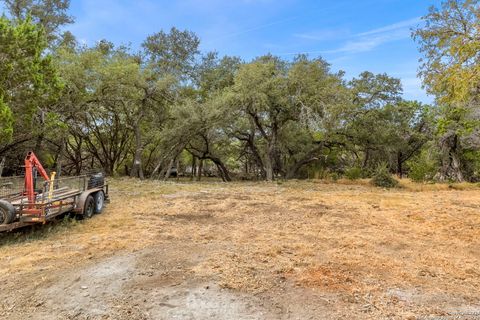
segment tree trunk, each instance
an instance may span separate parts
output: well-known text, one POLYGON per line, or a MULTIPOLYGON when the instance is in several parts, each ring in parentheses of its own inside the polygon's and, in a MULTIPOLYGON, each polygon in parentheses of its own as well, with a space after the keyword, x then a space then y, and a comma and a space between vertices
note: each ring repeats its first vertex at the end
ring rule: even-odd
POLYGON ((365 151, 365 157, 363 162, 362 169, 366 169, 368 164, 370 153, 370 149, 367 147, 365 151))
POLYGON ((43 154, 42 146, 43 144, 44 138, 44 134, 45 116, 45 112, 41 109, 40 114, 39 124, 41 132, 38 134, 36 138, 36 142, 34 148, 34 152, 40 160, 42 160, 43 154))
POLYGON ((314 158, 316 159, 305 159, 297 162, 292 166, 290 167, 285 176, 286 179, 292 179, 296 177, 298 173, 299 170, 306 165, 316 160, 318 160, 318 158, 314 158))
POLYGON ((40 160, 41 162, 43 159, 43 155, 44 153, 42 148, 44 139, 44 135, 45 134, 41 133, 37 136, 34 148, 34 152, 36 155, 40 160))
POLYGON ((248 139, 247 144, 253 155, 254 159, 257 164, 258 168, 260 169, 260 173, 263 179, 266 179, 267 175, 266 169, 261 157, 258 149, 255 144, 253 138, 254 140, 253 136, 252 136, 248 139))
POLYGON ((166 168, 165 176, 164 177, 164 181, 168 180, 170 176, 171 170, 173 166, 174 162, 175 159, 172 158, 169 163, 169 164, 166 168))
POLYGON ((269 181, 273 181, 273 177, 274 177, 272 160, 268 154, 265 160, 265 164, 266 180, 269 181))
POLYGON ((142 161, 143 150, 143 146, 140 128, 138 124, 136 124, 134 129, 135 133, 135 153, 134 160, 130 175, 132 177, 139 178, 142 180, 144 179, 144 175, 142 161))
POLYGON ((440 144, 443 155, 442 160, 442 166, 438 176, 438 179, 442 181, 454 180, 455 181, 460 182, 464 181, 464 177, 461 168, 461 163, 460 159, 458 155, 459 149, 459 144, 458 137, 455 133, 451 133, 446 135, 441 139, 440 144))
POLYGON ((196 162, 196 158, 192 153, 192 157, 191 172, 191 178, 192 182, 193 180, 196 175, 196 168, 197 170, 196 162))
POLYGON ((201 179, 203 168, 203 164, 204 160, 202 159, 200 159, 199 163, 198 172, 197 181, 200 181, 201 179))
MULTIPOLYGON (((112 162, 108 165, 108 169, 106 173, 109 176, 113 176, 113 175, 115 171, 115 164, 116 163, 112 162)), ((92 165, 92 170, 94 166, 93 167, 93 162, 92 165)))
POLYGON ((268 144, 268 151, 266 157, 265 163, 266 179, 268 181, 273 181, 274 179, 274 175, 276 159, 276 134, 274 130, 272 130, 272 137, 268 144))
POLYGON ((224 182, 228 182, 232 181, 228 170, 221 160, 218 158, 214 157, 210 157, 210 161, 211 160, 214 162, 218 169, 222 179, 224 182))
POLYGON ((176 177, 177 183, 179 180, 180 173, 179 171, 180 165, 180 161, 177 157, 176 164, 177 175, 176 177))
POLYGON ((82 168, 82 164, 81 161, 76 162, 78 161, 76 161, 74 164, 75 168, 75 173, 76 175, 80 175, 81 173, 82 168))
MULTIPOLYGON (((75 174, 80 176, 83 165, 82 154, 82 152, 83 138, 79 137, 77 141, 77 137, 73 137, 76 143, 75 147, 73 144, 69 144, 72 149, 74 149, 74 160, 75 174)), ((65 142, 68 143, 68 141, 65 142)))
POLYGON ((402 178, 403 176, 403 161, 402 156, 403 156, 401 152, 400 151, 397 155, 397 174, 399 178, 402 178))
POLYGON ((151 177, 149 178, 154 179, 155 175, 156 177, 157 171, 158 173, 158 177, 162 176, 161 175, 161 170, 160 170, 163 163, 163 159, 162 161, 160 161, 154 169, 152 173, 151 172, 151 177))
POLYGON ((58 153, 56 159, 56 176, 59 177, 62 175, 62 162, 64 154, 65 148, 65 139, 63 138, 62 137, 58 151, 58 153))
POLYGON ((273 181, 275 178, 275 171, 278 171, 278 154, 277 149, 278 129, 278 125, 276 120, 272 120, 273 122, 271 130, 271 134, 270 138, 268 142, 268 150, 266 158, 267 158, 266 170, 267 172, 267 181, 273 181))
POLYGON ((300 169, 304 166, 319 159, 317 155, 317 154, 323 150, 324 144, 323 142, 319 142, 319 145, 313 149, 308 152, 303 158, 292 165, 287 171, 286 175, 286 179, 291 179, 295 177, 300 169))
POLYGON ((0 162, 0 177, 2 176, 5 163, 6 159, 5 157, 2 157, 2 160, 0 162))

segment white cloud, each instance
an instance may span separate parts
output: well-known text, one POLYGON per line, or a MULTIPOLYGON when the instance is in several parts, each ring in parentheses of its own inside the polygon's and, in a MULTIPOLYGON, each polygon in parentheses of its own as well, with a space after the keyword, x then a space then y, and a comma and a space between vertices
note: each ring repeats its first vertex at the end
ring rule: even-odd
POLYGON ((352 54, 371 51, 383 44, 409 38, 411 33, 410 28, 421 21, 420 17, 416 17, 371 30, 354 35, 346 36, 346 30, 327 30, 309 33, 298 34, 294 34, 295 37, 316 41, 331 39, 338 37, 348 38, 348 40, 342 45, 336 49, 313 51, 309 53, 330 54, 340 53, 347 54, 352 54))
POLYGON ((397 29, 399 30, 393 30, 393 32, 389 32, 374 34, 371 36, 362 36, 354 40, 350 40, 340 47, 336 49, 323 51, 323 53, 351 53, 349 54, 371 51, 381 45, 390 42, 405 39, 411 37, 408 30, 397 29))
POLYGON ((408 29, 418 23, 421 22, 421 17, 417 17, 415 18, 403 21, 372 30, 358 34, 358 36, 366 36, 376 34, 384 33, 401 29, 408 29))
POLYGON ((260 30, 269 28, 278 25, 284 24, 294 20, 298 18, 296 17, 291 17, 291 18, 275 21, 261 25, 255 26, 241 30, 240 30, 226 34, 220 36, 215 39, 211 39, 208 41, 214 41, 220 39, 229 38, 249 33, 260 30))
POLYGON ((320 41, 330 40, 333 39, 344 38, 349 35, 349 31, 346 29, 323 29, 325 30, 320 30, 312 32, 306 33, 298 33, 294 34, 294 37, 307 40, 320 41))
POLYGON ((339 48, 331 50, 325 51, 325 53, 351 53, 368 52, 383 44, 409 38, 411 34, 410 28, 420 22, 420 18, 415 18, 406 20, 361 33, 354 36, 355 40, 350 40, 339 48))

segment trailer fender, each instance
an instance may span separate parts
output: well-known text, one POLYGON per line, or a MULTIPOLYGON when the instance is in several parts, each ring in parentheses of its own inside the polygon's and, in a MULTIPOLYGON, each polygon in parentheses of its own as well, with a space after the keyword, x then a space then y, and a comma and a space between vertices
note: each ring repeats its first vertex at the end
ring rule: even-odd
POLYGON ((84 207, 87 197, 91 195, 93 196, 93 194, 99 191, 103 191, 103 188, 94 188, 85 191, 81 193, 76 202, 76 207, 74 211, 78 214, 83 214, 84 212, 84 207))

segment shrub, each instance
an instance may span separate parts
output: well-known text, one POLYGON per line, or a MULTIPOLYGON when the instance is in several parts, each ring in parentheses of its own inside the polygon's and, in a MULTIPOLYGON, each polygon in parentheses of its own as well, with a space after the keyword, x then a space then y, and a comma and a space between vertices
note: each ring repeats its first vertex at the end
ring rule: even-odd
POLYGON ((336 172, 332 172, 329 176, 334 182, 338 181, 340 178, 340 174, 339 174, 336 172))
POLYGON ((429 181, 433 180, 438 170, 439 165, 437 161, 431 153, 427 150, 423 150, 420 154, 408 162, 409 171, 407 176, 413 181, 418 182, 422 182, 429 181))
POLYGON ((393 188, 398 186, 398 181, 392 177, 386 164, 380 164, 375 171, 375 172, 371 181, 373 185, 377 186, 378 187, 389 188, 393 188))
POLYGON ((345 171, 345 177, 351 180, 357 180, 361 178, 363 173, 361 168, 357 167, 354 167, 350 168, 345 171))

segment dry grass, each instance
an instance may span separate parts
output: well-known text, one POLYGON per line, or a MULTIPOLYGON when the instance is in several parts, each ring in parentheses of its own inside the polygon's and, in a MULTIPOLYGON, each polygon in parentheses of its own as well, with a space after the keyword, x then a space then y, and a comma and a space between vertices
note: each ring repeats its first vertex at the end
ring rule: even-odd
POLYGON ((35 276, 38 270, 61 270, 120 252, 141 250, 145 248, 191 244, 204 246, 199 262, 188 270, 197 277, 213 279, 224 287, 245 292, 262 293, 271 291, 288 282, 302 288, 311 288, 338 295, 347 302, 371 304, 385 316, 403 306, 403 300, 390 292, 408 293, 417 300, 410 309, 420 312, 436 310, 433 302, 457 298, 472 304, 480 304, 478 293, 480 286, 480 193, 477 185, 424 185, 401 180, 402 188, 388 191, 369 186, 368 181, 310 182, 293 181, 280 183, 239 183, 225 184, 213 182, 180 184, 120 179, 111 183, 112 202, 104 214, 82 223, 66 223, 55 226, 48 232, 4 236, 0 250, 2 275, 15 272, 19 279, 30 276, 40 283, 49 279, 35 276))

